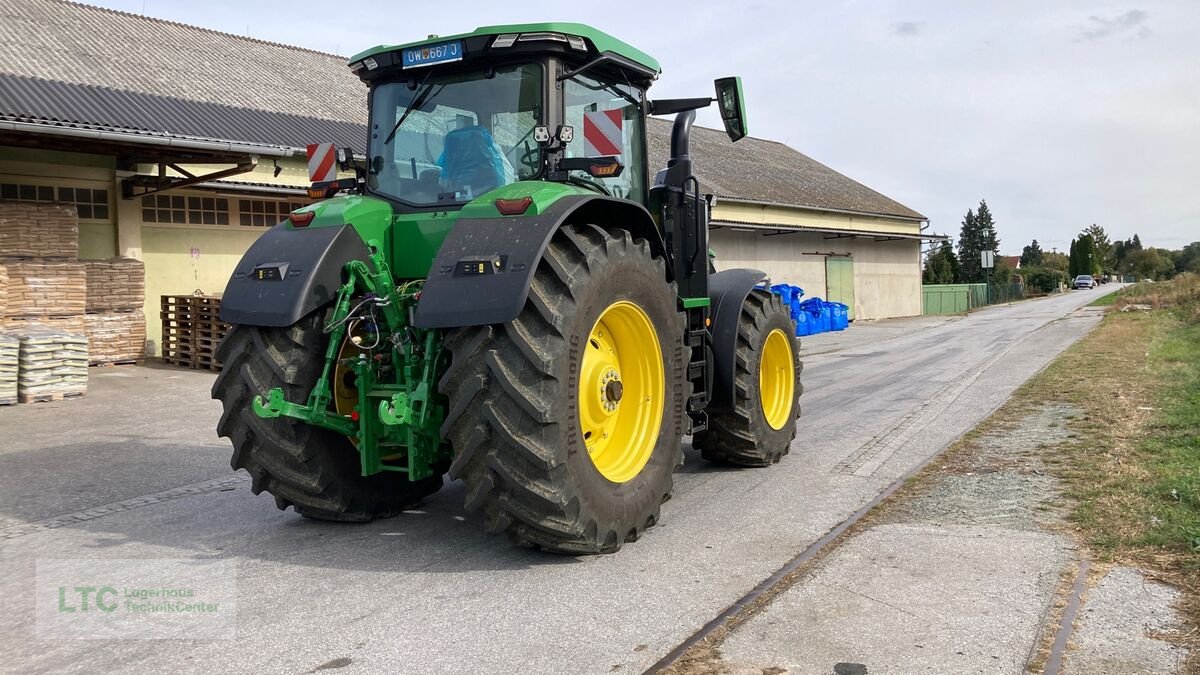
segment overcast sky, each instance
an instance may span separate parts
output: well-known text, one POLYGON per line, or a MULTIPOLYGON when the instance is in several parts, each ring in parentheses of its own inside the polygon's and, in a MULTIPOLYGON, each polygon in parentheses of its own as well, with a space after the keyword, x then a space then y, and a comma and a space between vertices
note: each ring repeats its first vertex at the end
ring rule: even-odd
MULTIPOLYGON (((963 213, 985 198, 997 221, 1003 254, 1016 254, 1033 238, 1062 252, 1078 230, 1095 221, 1115 240, 1138 233, 1145 244, 1177 248, 1200 237, 1200 1, 1186 0, 1166 2, 942 1, 745 2, 521 2, 514 0, 482 2, 277 1, 99 0, 102 6, 339 54, 351 54, 366 47, 468 31, 479 25, 554 20, 588 22, 644 50, 660 60, 664 73, 650 97, 707 95, 714 77, 737 74, 744 78, 751 135, 780 141, 929 216, 933 231, 957 235, 963 213)), ((701 122, 719 126, 711 111, 701 122)))

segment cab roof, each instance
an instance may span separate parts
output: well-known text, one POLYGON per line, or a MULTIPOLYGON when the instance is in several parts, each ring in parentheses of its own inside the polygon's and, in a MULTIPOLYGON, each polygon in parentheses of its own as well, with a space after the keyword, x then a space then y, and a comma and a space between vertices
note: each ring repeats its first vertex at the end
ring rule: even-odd
POLYGON ((644 52, 602 31, 580 23, 560 22, 514 24, 479 27, 472 32, 446 36, 431 36, 424 40, 394 45, 378 45, 357 54, 349 59, 350 63, 358 62, 368 57, 411 47, 436 44, 452 40, 512 34, 547 32, 581 37, 589 41, 596 52, 601 54, 609 52, 634 62, 656 73, 661 73, 661 68, 658 61, 644 52))

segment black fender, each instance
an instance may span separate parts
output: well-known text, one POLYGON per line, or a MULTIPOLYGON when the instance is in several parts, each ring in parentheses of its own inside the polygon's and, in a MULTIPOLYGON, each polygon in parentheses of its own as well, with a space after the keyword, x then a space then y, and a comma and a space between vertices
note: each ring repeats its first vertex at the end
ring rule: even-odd
POLYGON ((730 269, 713 274, 709 279, 709 293, 711 313, 711 339, 713 355, 713 385, 708 410, 727 410, 733 405, 734 397, 737 332, 742 305, 753 289, 769 279, 767 274, 759 270, 747 269, 730 269))
POLYGON ((369 248, 352 226, 308 228, 292 228, 285 222, 273 227, 253 243, 236 266, 222 297, 220 317, 225 323, 277 327, 289 326, 312 311, 334 300, 344 280, 344 267, 352 259, 368 260, 369 248))
POLYGON ((566 224, 589 223, 601 226, 614 225, 630 230, 634 237, 647 239, 654 254, 665 257, 664 241, 648 211, 638 203, 599 195, 571 195, 558 200, 540 214, 524 217, 463 218, 458 221, 447 235, 431 267, 415 311, 414 325, 421 328, 447 328, 505 323, 515 319, 524 306, 535 271, 555 232, 566 224))

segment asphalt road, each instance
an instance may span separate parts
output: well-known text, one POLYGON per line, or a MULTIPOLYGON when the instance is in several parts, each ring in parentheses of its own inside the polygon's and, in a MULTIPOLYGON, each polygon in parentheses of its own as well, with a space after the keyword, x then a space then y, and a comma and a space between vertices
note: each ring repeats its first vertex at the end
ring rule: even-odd
POLYGON ((616 555, 580 558, 550 556, 513 547, 504 538, 484 534, 478 516, 462 511, 462 484, 449 484, 418 511, 364 526, 317 523, 277 510, 268 496, 255 496, 228 468, 229 446, 212 432, 219 408, 206 398, 211 374, 133 367, 95 374, 86 400, 0 409, 0 661, 0 670, 17 672, 158 670, 242 672, 483 672, 572 673, 641 672, 791 558, 902 475, 984 418, 1019 385, 1098 322, 1098 311, 1079 309, 1104 291, 1084 291, 977 312, 967 317, 852 326, 845 334, 808 341, 802 419, 790 456, 770 469, 732 470, 709 466, 690 450, 660 524, 616 555), (47 639, 35 619, 35 568, 51 559, 176 559, 225 564, 237 591, 235 616, 224 615, 219 640, 47 639))

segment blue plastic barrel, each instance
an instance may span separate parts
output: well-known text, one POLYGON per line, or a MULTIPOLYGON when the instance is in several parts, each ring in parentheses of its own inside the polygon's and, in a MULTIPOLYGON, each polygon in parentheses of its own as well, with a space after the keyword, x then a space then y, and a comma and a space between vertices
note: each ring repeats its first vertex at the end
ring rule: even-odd
POLYGON ((825 305, 830 314, 831 329, 836 331, 845 330, 848 326, 848 306, 842 303, 834 302, 827 302, 825 305))
POLYGON ((792 319, 795 325, 795 337, 801 337, 806 336, 810 334, 810 314, 802 310, 798 310, 792 314, 792 319))
POLYGON ((794 296, 793 287, 787 284, 777 284, 770 286, 771 292, 779 296, 785 305, 790 305, 794 296))
POLYGON ((824 301, 819 298, 814 297, 799 303, 800 308, 809 315, 808 320, 808 326, 809 334, 816 334, 830 330, 829 312, 825 307, 824 301))

